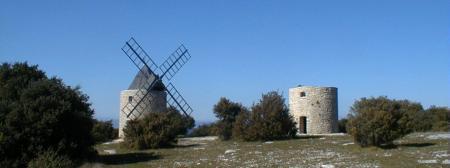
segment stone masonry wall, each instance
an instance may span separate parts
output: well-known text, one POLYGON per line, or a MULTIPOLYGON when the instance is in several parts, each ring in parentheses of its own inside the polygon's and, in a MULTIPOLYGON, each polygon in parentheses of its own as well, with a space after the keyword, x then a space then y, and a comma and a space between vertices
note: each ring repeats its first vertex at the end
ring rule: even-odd
MULTIPOLYGON (((155 112, 162 112, 166 111, 166 104, 167 98, 166 100, 167 94, 163 91, 149 91, 151 96, 147 96, 148 98, 144 101, 151 102, 144 112, 140 117, 141 119, 146 113, 155 112), (149 99, 152 97, 154 99, 149 99)), ((119 117, 120 115, 119 122, 119 137, 122 138, 124 137, 123 129, 125 126, 127 121, 131 119, 133 119, 133 115, 132 115, 128 118, 126 114, 128 111, 125 113, 122 110, 129 100, 129 96, 133 96, 139 91, 137 90, 123 90, 120 94, 120 102, 119 117)), ((133 97, 133 101, 138 102, 137 98, 133 97)))
POLYGON ((291 115, 292 115, 297 123, 297 127, 300 128, 300 117, 302 116, 306 117, 306 134, 319 134, 334 133, 338 131, 338 105, 337 88, 333 87, 322 87, 304 86, 299 87, 291 88, 289 90, 289 106, 291 115), (305 94, 302 97, 302 91, 305 94))

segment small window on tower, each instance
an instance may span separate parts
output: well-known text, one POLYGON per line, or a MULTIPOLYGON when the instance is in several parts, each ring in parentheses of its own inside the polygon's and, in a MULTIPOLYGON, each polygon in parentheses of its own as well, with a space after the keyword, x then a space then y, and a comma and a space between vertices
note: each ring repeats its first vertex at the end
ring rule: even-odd
POLYGON ((300 97, 305 97, 306 95, 306 93, 305 92, 301 92, 300 95, 300 97))
POLYGON ((128 99, 129 102, 132 102, 133 98, 133 96, 129 96, 128 99))

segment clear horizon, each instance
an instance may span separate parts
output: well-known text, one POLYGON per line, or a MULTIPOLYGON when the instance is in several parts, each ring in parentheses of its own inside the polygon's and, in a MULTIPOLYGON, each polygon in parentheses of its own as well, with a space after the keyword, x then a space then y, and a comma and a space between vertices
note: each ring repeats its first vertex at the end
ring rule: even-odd
POLYGON ((382 96, 397 99, 406 99, 420 103, 426 108, 433 105, 450 107, 450 42, 450 0, 422 1, 414 0, 365 2, 355 1, 289 1, 285 3, 250 1, 224 1, 213 3, 209 1, 186 2, 182 1, 122 2, 98 1, 75 1, 3 2, 0 8, 0 62, 26 61, 30 64, 36 64, 50 76, 58 76, 67 84, 73 86, 80 85, 82 91, 88 95, 95 111, 95 117, 101 119, 119 119, 119 95, 121 90, 127 89, 138 70, 120 50, 126 40, 133 36, 159 65, 181 44, 185 44, 193 57, 173 79, 173 83, 194 110, 193 116, 198 122, 214 121, 213 106, 222 96, 249 106, 260 99, 262 93, 279 90, 287 100, 288 89, 298 85, 329 86, 338 87, 339 109, 339 118, 345 117, 352 103, 361 97, 382 96))

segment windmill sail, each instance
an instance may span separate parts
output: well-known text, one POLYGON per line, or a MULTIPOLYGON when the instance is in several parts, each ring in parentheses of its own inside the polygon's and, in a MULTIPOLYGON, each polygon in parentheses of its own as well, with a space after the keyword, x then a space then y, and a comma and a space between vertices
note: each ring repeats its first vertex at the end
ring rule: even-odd
POLYGON ((184 45, 181 45, 159 66, 159 68, 162 74, 161 78, 166 77, 164 78, 168 81, 172 79, 173 77, 181 68, 191 57, 188 51, 185 47, 184 45))
POLYGON ((168 102, 170 105, 171 106, 177 107, 177 109, 183 112, 186 116, 190 116, 190 114, 194 111, 173 85, 172 83, 169 83, 166 90, 169 96, 169 100, 168 102))
POLYGON ((147 99, 151 101, 153 97, 146 98, 148 94, 148 90, 154 87, 154 85, 158 83, 158 78, 154 73, 158 67, 141 46, 132 38, 122 47, 122 50, 135 65, 140 71, 135 78, 133 82, 130 86, 130 88, 134 88, 137 90, 136 95, 132 96, 135 101, 129 101, 121 110, 124 114, 125 112, 128 118, 132 115, 135 117, 139 117, 148 107, 150 103, 147 101, 143 101, 147 99), (136 111, 136 113, 132 112, 136 111))
POLYGON ((190 58, 191 57, 184 45, 180 46, 158 67, 154 62, 135 40, 132 37, 122 48, 123 51, 130 59, 140 71, 136 76, 130 86, 128 90, 137 90, 136 94, 132 97, 135 97, 136 101, 130 101, 120 110, 128 116, 129 118, 132 114, 135 118, 140 116, 145 110, 149 108, 154 97, 148 93, 152 90, 165 91, 169 96, 168 104, 175 107, 189 117, 193 110, 179 92, 175 88, 171 82, 166 86, 162 83, 162 79, 171 80, 173 77, 190 58), (158 71, 161 72, 161 77, 154 73, 158 71))

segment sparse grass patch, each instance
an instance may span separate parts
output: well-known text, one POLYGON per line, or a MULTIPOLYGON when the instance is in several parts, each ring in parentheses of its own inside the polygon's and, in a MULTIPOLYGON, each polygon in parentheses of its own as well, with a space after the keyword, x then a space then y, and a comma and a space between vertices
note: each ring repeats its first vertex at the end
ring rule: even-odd
POLYGON ((180 139, 178 143, 181 147, 136 151, 120 148, 120 144, 97 145, 96 148, 99 152, 100 156, 104 158, 114 158, 113 160, 127 159, 127 157, 118 157, 111 154, 107 154, 102 150, 115 149, 118 156, 132 156, 134 153, 143 156, 133 161, 114 162, 114 164, 102 162, 92 163, 84 165, 84 167, 199 167, 295 167, 299 166, 304 167, 319 167, 326 164, 338 167, 373 167, 377 166, 384 167, 445 167, 449 165, 442 163, 449 158, 448 147, 448 139, 434 139, 426 138, 439 134, 450 134, 448 133, 414 133, 393 142, 396 146, 394 148, 384 149, 376 147, 372 147, 362 148, 353 143, 352 139, 349 135, 333 136, 321 136, 299 137, 295 139, 276 141, 238 142, 240 141, 222 141, 207 137, 205 138, 192 138, 180 139))

